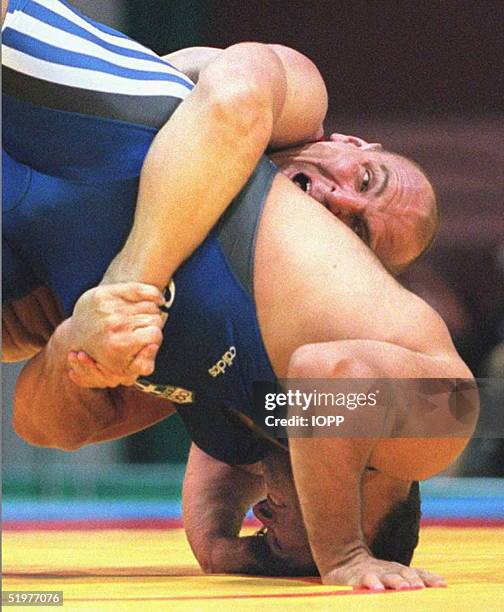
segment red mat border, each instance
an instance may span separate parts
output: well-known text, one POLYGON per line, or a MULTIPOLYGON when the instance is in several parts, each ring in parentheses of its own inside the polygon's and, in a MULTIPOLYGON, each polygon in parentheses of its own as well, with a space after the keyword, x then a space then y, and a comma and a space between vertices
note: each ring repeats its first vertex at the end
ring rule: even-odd
MULTIPOLYGON (((38 520, 4 521, 1 528, 6 531, 30 531, 34 530, 51 531, 86 530, 125 529, 141 529, 164 530, 183 528, 183 521, 179 518, 171 518, 167 519, 110 519, 96 520, 92 519, 78 520, 38 520)), ((438 527, 489 528, 504 527, 504 519, 469 519, 427 519, 422 521, 422 527, 438 527)), ((245 526, 258 527, 260 523, 251 519, 245 520, 245 526)))

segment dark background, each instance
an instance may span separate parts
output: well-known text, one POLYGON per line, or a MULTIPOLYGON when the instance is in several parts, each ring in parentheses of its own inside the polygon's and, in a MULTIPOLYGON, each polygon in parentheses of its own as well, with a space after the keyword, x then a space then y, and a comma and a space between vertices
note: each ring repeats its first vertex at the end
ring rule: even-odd
POLYGON ((309 1, 291 0, 179 0, 173 1, 145 0, 141 2, 131 0, 126 3, 127 26, 131 34, 160 52, 193 44, 225 46, 244 40, 282 43, 300 50, 315 61, 326 79, 334 111, 369 115, 466 114, 496 113, 502 111, 504 23, 504 2, 497 0, 469 2, 465 0, 360 0, 348 1, 326 0, 309 1))

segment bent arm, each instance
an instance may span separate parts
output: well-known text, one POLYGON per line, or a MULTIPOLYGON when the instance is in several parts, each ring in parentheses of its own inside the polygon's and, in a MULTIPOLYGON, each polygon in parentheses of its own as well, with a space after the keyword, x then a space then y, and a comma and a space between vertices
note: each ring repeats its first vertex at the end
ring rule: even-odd
POLYGON ((234 573, 243 572, 250 568, 255 562, 250 552, 247 538, 238 538, 246 512, 251 504, 258 500, 264 492, 263 478, 253 473, 250 466, 246 468, 231 466, 214 459, 192 444, 183 486, 183 505, 184 525, 187 537, 194 554, 203 570, 208 573, 234 573))
MULTIPOLYGON (((442 377, 473 379, 470 371, 457 354, 444 322, 426 303, 400 286, 386 271, 370 250, 345 226, 322 208, 310 206, 309 199, 278 176, 268 199, 258 240, 256 260, 256 287, 260 323, 275 370, 282 376, 293 378, 352 379, 442 377), (302 299, 302 307, 286 308, 287 295, 302 299)), ((367 465, 375 465, 390 475, 407 480, 425 478, 445 467, 462 449, 471 433, 478 409, 476 400, 470 408, 470 417, 465 438, 445 440, 395 439, 382 442, 372 437, 336 437, 290 438, 290 450, 295 481, 314 557, 324 580, 329 583, 362 584, 369 573, 373 576, 367 586, 383 588, 382 576, 390 574, 390 565, 372 559, 363 541, 360 515, 362 474, 367 465), (328 530, 328 523, 339 528, 328 530)), ((385 585, 397 588, 401 574, 385 585)), ((374 418, 381 418, 385 428, 387 415, 383 411, 374 418)), ((406 571, 400 566, 393 571, 406 571)))
POLYGON ((324 83, 317 69, 307 58, 291 50, 274 50, 266 45, 251 43, 240 43, 223 51, 202 70, 195 88, 178 108, 153 141, 142 170, 136 214, 132 231, 123 250, 110 267, 105 277, 106 282, 133 280, 151 284, 163 289, 177 268, 203 240, 218 218, 243 186, 268 145, 280 146, 286 143, 303 141, 319 131, 327 109, 327 96, 324 83))
POLYGON ((13 426, 18 435, 31 444, 69 450, 75 450, 87 444, 115 439, 128 435, 151 425, 173 413, 173 407, 169 402, 148 396, 136 390, 123 388, 106 391, 80 388, 69 380, 67 374, 67 357, 71 318, 58 326, 44 349, 28 362, 19 376, 16 387, 14 401, 13 426))
MULTIPOLYGON (((136 213, 132 230, 123 249, 110 266, 101 283, 113 283, 135 280, 153 285, 162 291, 177 268, 203 240, 222 213, 246 182, 269 143, 275 146, 305 140, 319 135, 327 107, 327 94, 323 80, 313 63, 297 52, 284 48, 252 43, 242 43, 224 50, 202 70, 196 87, 178 108, 153 141, 142 169, 136 213)), ((139 350, 136 345, 115 353, 111 361, 106 340, 95 334, 95 340, 85 337, 72 349, 85 351, 96 361, 118 375, 125 373, 138 376, 141 372, 131 367, 131 349, 139 350)), ((101 309, 91 309, 80 300, 77 305, 87 321, 95 321, 96 330, 100 329, 101 309)), ((146 358, 138 352, 144 372, 154 369, 155 349, 146 358)))
MULTIPOLYGON (((276 54, 282 64, 287 82, 286 96, 281 117, 274 123, 269 149, 285 148, 313 140, 317 140, 323 137, 323 128, 322 124, 327 111, 327 92, 319 71, 310 59, 292 48, 275 44, 268 44, 267 47, 276 54)), ((202 71, 223 53, 222 49, 210 47, 190 47, 169 54, 163 57, 196 83, 202 71)))
MULTIPOLYGON (((444 413, 450 425, 450 397, 446 394, 446 405, 436 412, 436 422, 429 422, 430 413, 416 412, 414 404, 408 412, 375 407, 377 424, 394 431, 393 437, 378 438, 367 412, 361 417, 367 420, 359 424, 359 431, 368 438, 330 436, 308 439, 294 438, 290 440, 290 449, 295 480, 315 559, 325 582, 359 584, 364 578, 363 574, 359 576, 355 567, 368 562, 372 555, 364 542, 361 524, 362 506, 361 493, 363 473, 366 467, 372 467, 392 477, 407 481, 427 478, 447 467, 463 450, 473 430, 477 414, 477 406, 473 406, 473 415, 457 435, 445 437, 435 431, 446 431, 445 423, 440 422, 444 413), (327 535, 327 524, 339 525, 338 529, 327 535), (411 433, 412 425, 420 433, 413 437, 411 433), (338 477, 333 469, 338 465, 338 477), (338 504, 330 503, 337 498, 338 504)), ((351 340, 308 345, 298 350, 292 357, 289 378, 305 378, 350 379, 405 378, 472 378, 469 371, 459 359, 445 355, 441 357, 421 354, 399 346, 377 341, 351 340)), ((380 580, 381 570, 372 566, 366 566, 374 578, 363 584, 372 588, 380 580)), ((397 584, 383 582, 384 586, 395 587, 397 584)), ((405 399, 399 392, 397 400, 405 399)), ((354 415, 359 418, 357 407, 354 415)))

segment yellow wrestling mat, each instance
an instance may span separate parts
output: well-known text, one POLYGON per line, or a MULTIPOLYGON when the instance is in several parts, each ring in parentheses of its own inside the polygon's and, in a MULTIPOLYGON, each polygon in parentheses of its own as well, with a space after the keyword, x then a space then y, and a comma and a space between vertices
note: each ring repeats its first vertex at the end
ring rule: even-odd
MULTIPOLYGON (((114 529, 86 531, 6 531, 3 535, 3 590, 61 590, 64 594, 64 609, 93 611, 112 610, 168 610, 172 612, 280 610, 350 610, 380 610, 409 612, 437 610, 450 611, 504 611, 504 528, 484 528, 428 527, 422 530, 422 540, 415 558, 415 565, 441 573, 451 585, 447 588, 377 594, 354 592, 350 587, 325 587, 312 580, 202 575, 187 544, 182 530, 124 530, 114 529)), ((16 609, 29 609, 18 605, 16 609)))

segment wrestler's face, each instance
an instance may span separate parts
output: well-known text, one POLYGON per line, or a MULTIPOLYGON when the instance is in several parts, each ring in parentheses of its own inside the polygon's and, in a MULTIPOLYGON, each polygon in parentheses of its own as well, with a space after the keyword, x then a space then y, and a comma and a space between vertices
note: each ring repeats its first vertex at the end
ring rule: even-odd
MULTIPOLYGON (((313 568, 314 564, 293 480, 288 453, 276 452, 263 461, 263 475, 268 497, 253 506, 254 514, 264 526, 263 533, 273 557, 286 565, 296 569, 298 574, 304 568, 313 568)), ((370 545, 375 538, 380 522, 394 506, 408 496, 410 482, 397 480, 375 470, 367 470, 363 478, 362 490, 363 512, 362 527, 366 542, 370 545)))
POLYGON ((409 160, 384 151, 379 143, 369 143, 356 137, 333 134, 330 141, 313 143, 296 148, 274 153, 271 158, 289 178, 308 194, 321 203, 366 242, 389 270, 396 272, 404 268, 419 255, 430 242, 437 228, 437 220, 434 210, 435 199, 431 185, 421 171, 409 160))
POLYGON ((279 451, 272 454, 263 463, 263 476, 267 493, 267 497, 253 506, 253 513, 263 526, 263 533, 273 557, 298 570, 302 568, 311 568, 314 564, 293 481, 288 453, 279 451))

